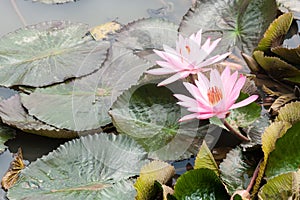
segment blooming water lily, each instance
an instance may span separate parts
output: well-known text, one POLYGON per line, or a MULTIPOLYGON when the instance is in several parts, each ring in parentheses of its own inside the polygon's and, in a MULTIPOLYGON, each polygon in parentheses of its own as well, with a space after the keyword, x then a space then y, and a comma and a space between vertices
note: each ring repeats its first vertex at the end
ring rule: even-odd
POLYGON ((174 74, 174 75, 158 84, 158 86, 166 85, 171 83, 179 79, 185 78, 191 74, 196 74, 201 71, 210 70, 208 69, 203 70, 203 67, 216 63, 222 60, 227 57, 231 53, 226 53, 221 55, 217 55, 206 59, 211 52, 215 49, 221 38, 218 39, 212 42, 209 37, 201 47, 202 29, 195 34, 193 34, 188 38, 184 38, 181 34, 176 42, 176 50, 166 45, 163 45, 164 51, 154 50, 155 53, 166 61, 157 61, 156 63, 162 67, 160 68, 152 69, 147 71, 147 73, 155 75, 159 75, 174 74))
POLYGON ((246 77, 242 75, 239 76, 236 70, 232 75, 229 67, 226 67, 220 76, 220 73, 216 69, 212 69, 210 73, 210 81, 203 73, 198 73, 198 80, 195 80, 195 85, 185 82, 184 85, 193 97, 193 98, 184 95, 178 94, 173 95, 181 101, 177 103, 183 107, 187 107, 187 110, 194 113, 184 116, 179 120, 182 121, 193 119, 207 119, 215 116, 223 120, 229 114, 229 110, 245 106, 255 101, 258 97, 257 95, 253 95, 242 101, 235 103, 246 80, 246 77))

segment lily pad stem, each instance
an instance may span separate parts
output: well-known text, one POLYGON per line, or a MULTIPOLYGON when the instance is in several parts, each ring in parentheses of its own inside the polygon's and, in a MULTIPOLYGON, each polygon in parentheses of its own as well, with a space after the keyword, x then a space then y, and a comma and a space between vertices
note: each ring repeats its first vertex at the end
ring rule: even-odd
POLYGON ((250 193, 250 191, 252 188, 258 175, 260 167, 260 165, 263 159, 261 159, 258 164, 255 170, 248 186, 246 190, 247 191, 250 193))
POLYGON ((245 136, 238 132, 225 120, 223 121, 226 128, 238 138, 242 140, 243 141, 249 142, 250 141, 249 138, 245 137, 245 136))

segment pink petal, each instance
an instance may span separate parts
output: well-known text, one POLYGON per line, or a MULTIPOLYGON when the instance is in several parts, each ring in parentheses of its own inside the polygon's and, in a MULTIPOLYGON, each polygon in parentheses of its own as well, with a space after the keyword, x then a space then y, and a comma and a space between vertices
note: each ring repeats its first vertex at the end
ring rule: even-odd
POLYGON ((198 115, 197 113, 192 113, 194 114, 190 114, 185 116, 180 119, 179 118, 179 122, 181 122, 193 119, 197 119, 198 115))
POLYGON ((154 75, 162 75, 175 73, 177 71, 175 71, 171 69, 161 68, 156 68, 158 69, 153 69, 146 71, 146 73, 154 75))
POLYGON ((198 65, 196 66, 198 67, 202 67, 210 65, 218 62, 224 59, 229 55, 231 54, 229 53, 224 53, 226 54, 218 55, 214 56, 202 62, 198 65))
POLYGON ((255 101, 258 97, 258 95, 253 95, 249 97, 248 98, 241 101, 232 105, 230 108, 231 109, 233 109, 245 106, 255 101))
POLYGON ((163 81, 158 84, 158 86, 164 86, 168 84, 172 83, 180 79, 186 78, 190 73, 191 72, 187 72, 186 71, 182 72, 179 72, 170 77, 163 81))
POLYGON ((183 83, 186 88, 193 97, 203 104, 207 106, 209 105, 207 101, 207 96, 203 96, 207 94, 204 91, 202 95, 200 88, 202 87, 196 87, 195 85, 185 82, 183 83))
POLYGON ((247 78, 243 76, 239 78, 236 82, 232 89, 231 93, 226 98, 229 100, 227 105, 230 106, 234 103, 239 96, 241 90, 245 83, 246 79, 247 78))
POLYGON ((207 50, 208 55, 209 54, 215 49, 217 45, 221 40, 221 38, 216 39, 208 48, 204 49, 207 50))
POLYGON ((184 107, 197 107, 198 105, 197 101, 194 99, 184 95, 178 94, 174 94, 174 95, 177 99, 181 101, 182 102, 178 102, 178 104, 184 107))
POLYGON ((200 113, 200 115, 199 113, 197 118, 200 119, 208 119, 216 115, 214 114, 216 113, 209 113, 205 114, 207 113, 203 114, 200 113))

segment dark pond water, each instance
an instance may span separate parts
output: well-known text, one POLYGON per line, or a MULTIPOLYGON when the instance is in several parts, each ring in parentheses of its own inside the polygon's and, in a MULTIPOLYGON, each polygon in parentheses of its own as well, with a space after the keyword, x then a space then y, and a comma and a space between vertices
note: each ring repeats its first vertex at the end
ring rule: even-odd
MULTIPOLYGON (((0 0, 0 37, 24 26, 24 24, 30 25, 45 21, 54 20, 70 20, 70 21, 86 23, 91 27, 99 25, 103 23, 117 19, 120 23, 125 24, 131 21, 145 17, 164 17, 176 23, 180 21, 185 12, 188 10, 191 5, 191 0, 132 0, 128 1, 120 0, 81 0, 74 3, 70 3, 58 5, 48 5, 40 3, 34 3, 30 0, 0 0), (14 6, 17 6, 16 10, 14 6)), ((0 181, 8 168, 9 164, 12 160, 12 154, 17 152, 18 147, 22 146, 24 159, 29 161, 33 161, 57 147, 66 140, 53 139, 19 132, 16 138, 7 142, 8 149, 0 155, 0 181)), ((187 161, 178 165, 179 170, 184 170, 185 166, 188 161, 187 161)), ((0 200, 5 199, 5 192, 0 188, 0 200)))

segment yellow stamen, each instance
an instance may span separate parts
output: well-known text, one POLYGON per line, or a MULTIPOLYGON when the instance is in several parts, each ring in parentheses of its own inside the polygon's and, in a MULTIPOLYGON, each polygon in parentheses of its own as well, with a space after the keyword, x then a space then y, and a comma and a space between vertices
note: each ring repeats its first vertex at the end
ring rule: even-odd
POLYGON ((216 105, 223 97, 223 95, 221 89, 215 86, 210 88, 209 87, 207 94, 209 102, 212 105, 216 105))
POLYGON ((188 53, 189 54, 190 54, 191 50, 189 46, 187 44, 185 47, 188 53))

